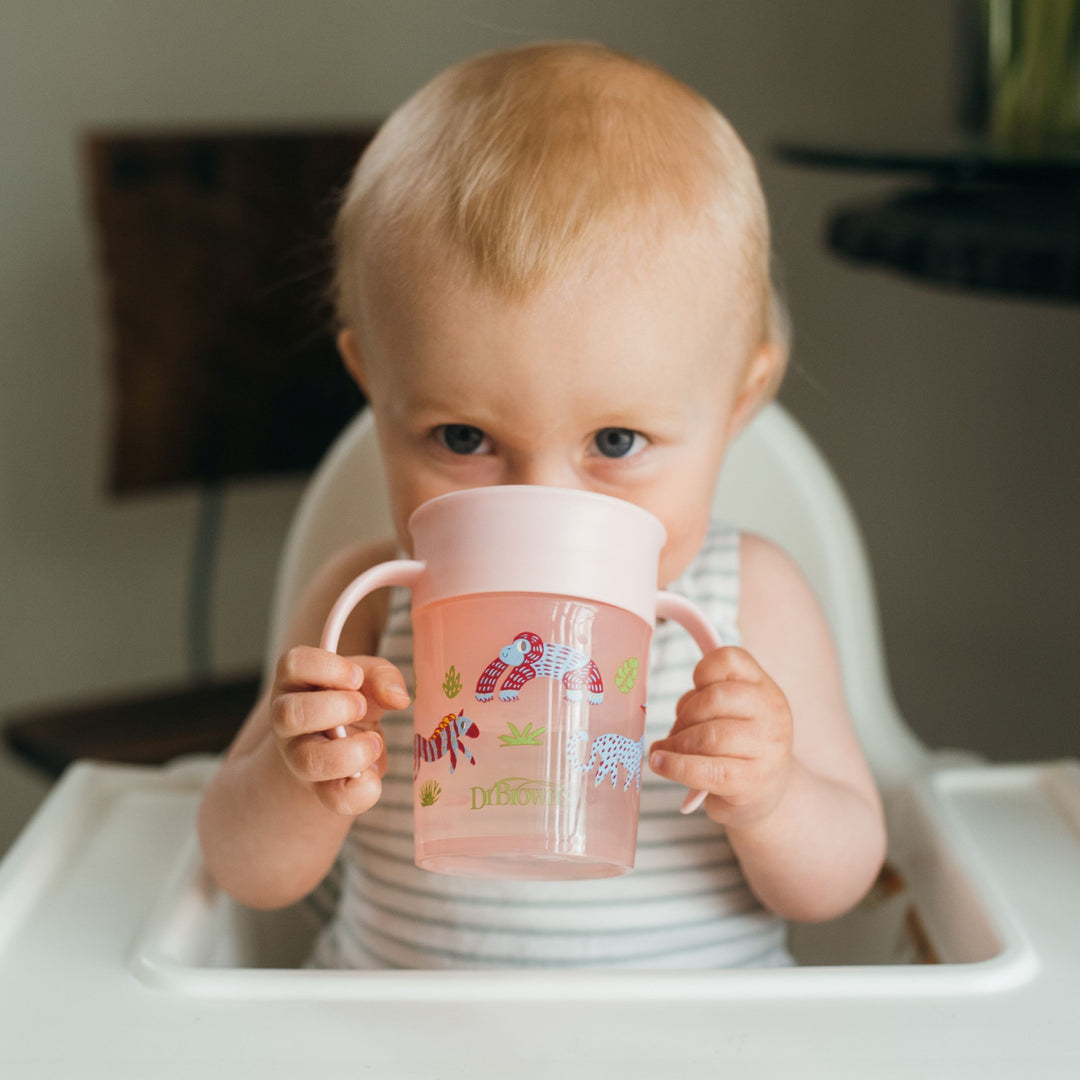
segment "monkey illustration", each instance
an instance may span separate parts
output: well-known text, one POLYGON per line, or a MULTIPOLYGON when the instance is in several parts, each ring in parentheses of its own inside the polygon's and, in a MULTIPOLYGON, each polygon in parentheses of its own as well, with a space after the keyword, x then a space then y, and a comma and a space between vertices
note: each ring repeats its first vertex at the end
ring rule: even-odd
POLYGON ((503 682, 499 695, 500 701, 513 701, 518 699, 520 689, 527 682, 539 675, 562 680, 566 702, 577 702, 581 700, 583 687, 587 690, 588 701, 594 705, 601 704, 604 696, 602 679, 596 664, 586 655, 565 645, 544 642, 536 633, 522 632, 500 650, 498 658, 492 660, 481 675, 476 685, 475 696, 478 701, 491 701, 502 672, 512 669, 503 682))

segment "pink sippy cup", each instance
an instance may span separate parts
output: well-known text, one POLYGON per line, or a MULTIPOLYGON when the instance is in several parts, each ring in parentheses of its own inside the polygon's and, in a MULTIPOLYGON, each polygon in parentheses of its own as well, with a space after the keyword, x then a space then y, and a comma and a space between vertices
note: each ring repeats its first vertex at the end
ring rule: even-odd
MULTIPOLYGON (((338 598, 324 627, 322 647, 336 651, 344 621, 359 601, 376 588, 396 584, 411 587, 416 683, 413 750, 415 862, 422 869, 471 877, 514 879, 574 879, 613 876, 629 872, 634 864, 644 740, 646 687, 650 640, 656 617, 683 623, 704 652, 722 643, 702 613, 685 598, 657 590, 659 557, 666 533, 658 518, 629 502, 594 493, 539 486, 492 486, 455 492, 427 501, 408 520, 416 558, 383 563, 361 574, 338 598)), ((690 795, 683 810, 692 809, 705 795, 690 795)))

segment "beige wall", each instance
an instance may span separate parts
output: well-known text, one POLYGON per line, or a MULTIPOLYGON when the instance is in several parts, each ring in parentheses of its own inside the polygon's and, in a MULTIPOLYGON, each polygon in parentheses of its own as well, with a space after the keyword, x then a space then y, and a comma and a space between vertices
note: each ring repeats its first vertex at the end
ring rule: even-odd
MULTIPOLYGON (((797 330, 796 363, 784 397, 833 459, 863 522, 878 578, 897 694, 914 728, 931 744, 964 744, 1003 757, 1060 756, 1079 752, 1071 662, 1077 634, 1077 440, 1071 414, 1079 381, 1080 310, 958 296, 843 267, 823 252, 819 237, 829 207, 889 184, 782 167, 766 154, 774 136, 825 130, 912 138, 948 123, 952 83, 950 6, 939 1, 837 0, 824 5, 792 0, 473 2, 465 0, 292 0, 274 4, 236 0, 0 0, 0 712, 175 682, 184 677, 184 596, 196 501, 191 491, 119 501, 104 494, 108 344, 76 153, 76 138, 87 127, 122 124, 274 124, 381 116, 439 67, 473 51, 540 37, 585 35, 651 57, 698 87, 726 110, 760 159, 797 330)), ((268 482, 235 486, 227 497, 215 616, 214 661, 221 673, 254 666, 261 650, 271 576, 297 484, 268 482)), ((25 770, 0 763, 0 848, 13 835, 45 786, 25 770)))

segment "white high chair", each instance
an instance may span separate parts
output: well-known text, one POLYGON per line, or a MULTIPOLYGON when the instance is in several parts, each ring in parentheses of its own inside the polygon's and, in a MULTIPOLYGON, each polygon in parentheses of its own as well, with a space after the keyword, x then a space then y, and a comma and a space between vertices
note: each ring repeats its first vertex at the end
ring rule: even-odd
MULTIPOLYGON (((817 450, 778 405, 762 412, 733 448, 717 497, 718 514, 777 540, 796 557, 820 596, 837 638, 856 727, 886 800, 893 885, 879 889, 851 915, 821 927, 793 927, 792 948, 804 965, 793 969, 703 972, 318 972, 297 969, 315 930, 305 905, 267 914, 243 910, 218 891, 203 872, 192 827, 199 794, 216 762, 197 758, 159 770, 80 763, 66 773, 0 867, 0 1077, 224 1076, 354 1076, 365 1067, 377 1076, 546 1077, 555 1069, 568 1076, 682 1076, 702 1066, 740 1076, 1080 1077, 1080 933, 1080 767, 1074 762, 993 766, 962 755, 929 752, 907 729, 889 694, 867 562, 847 504, 817 450)), ((343 542, 388 532, 385 496, 371 422, 361 417, 345 431, 317 471, 296 516, 283 557, 273 611, 268 663, 277 655, 288 616, 313 569, 343 542)))

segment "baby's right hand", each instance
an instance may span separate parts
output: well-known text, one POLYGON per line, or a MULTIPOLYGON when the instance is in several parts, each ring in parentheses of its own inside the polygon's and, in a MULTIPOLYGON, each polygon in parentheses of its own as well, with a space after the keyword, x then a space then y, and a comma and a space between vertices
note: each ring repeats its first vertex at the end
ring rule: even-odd
POLYGON ((410 700, 399 670, 386 659, 374 657, 346 657, 314 647, 298 646, 283 654, 278 663, 270 704, 271 729, 280 754, 293 775, 312 790, 326 808, 338 814, 355 816, 377 803, 387 763, 379 722, 385 710, 406 708, 410 700), (335 738, 334 728, 345 727, 346 738, 335 738))

